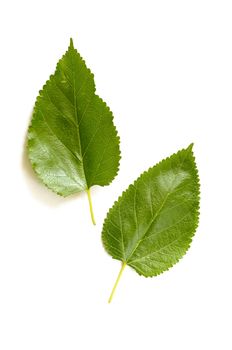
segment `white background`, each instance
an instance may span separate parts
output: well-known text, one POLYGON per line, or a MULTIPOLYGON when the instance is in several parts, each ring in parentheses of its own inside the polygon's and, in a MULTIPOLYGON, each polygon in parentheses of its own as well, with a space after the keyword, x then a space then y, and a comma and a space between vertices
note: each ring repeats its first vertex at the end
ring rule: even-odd
POLYGON ((0 78, 1 108, 0 149, 1 153, 0 230, 0 350, 148 349, 167 350, 232 349, 231 330, 232 307, 231 302, 232 235, 231 222, 232 141, 231 134, 232 96, 232 1, 186 1, 145 1, 100 1, 58 1, 9 1, 1 1, 0 10, 1 73, 0 78), (38 91, 54 70, 56 63, 68 47, 70 37, 94 74, 98 93, 110 106, 115 116, 115 123, 121 137, 122 160, 119 175, 111 185, 105 188, 97 187, 92 190, 97 227, 91 225, 86 194, 63 199, 44 188, 32 172, 24 150, 25 135, 38 91), (121 193, 142 171, 192 142, 196 143, 194 149, 201 179, 201 215, 200 224, 190 250, 180 263, 159 277, 147 279, 139 276, 130 267, 125 270, 111 305, 106 303, 121 264, 106 254, 101 243, 101 229, 106 212, 121 193))

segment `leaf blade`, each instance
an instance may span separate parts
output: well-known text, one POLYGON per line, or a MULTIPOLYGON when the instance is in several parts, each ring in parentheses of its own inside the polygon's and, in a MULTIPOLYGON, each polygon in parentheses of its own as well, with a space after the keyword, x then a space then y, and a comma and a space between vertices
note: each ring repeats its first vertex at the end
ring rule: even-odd
POLYGON ((182 150, 168 158, 162 161, 142 174, 122 195, 109 211, 103 226, 102 236, 103 244, 107 252, 114 258, 122 261, 133 268, 140 274, 149 277, 155 276, 167 270, 171 267, 185 254, 189 247, 198 224, 199 212, 199 179, 196 165, 192 150, 192 144, 186 149, 182 150))
POLYGON ((72 38, 68 50, 59 61, 55 72, 45 84, 37 98, 31 122, 28 132, 28 154, 33 167, 38 176, 47 187, 58 194, 64 196, 87 190, 94 185, 104 186, 109 184, 117 174, 120 160, 119 138, 113 122, 113 115, 108 107, 95 93, 94 77, 79 54, 74 48, 72 38))

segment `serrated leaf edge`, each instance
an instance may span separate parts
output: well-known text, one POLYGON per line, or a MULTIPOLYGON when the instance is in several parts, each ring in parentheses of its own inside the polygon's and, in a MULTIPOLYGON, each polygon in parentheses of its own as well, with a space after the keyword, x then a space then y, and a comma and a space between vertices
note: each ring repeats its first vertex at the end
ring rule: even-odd
POLYGON ((196 159, 192 150, 193 146, 192 142, 186 149, 184 148, 173 154, 161 160, 161 161, 150 167, 142 173, 140 175, 133 183, 129 185, 127 189, 122 192, 122 193, 114 203, 107 213, 105 219, 103 223, 102 236, 101 235, 103 245, 106 251, 113 259, 121 261, 134 270, 141 276, 148 278, 149 277, 154 277, 159 275, 169 270, 181 260, 185 255, 189 249, 196 231, 199 224, 200 206, 200 182, 198 170, 196 163, 196 159), (136 184, 140 179, 143 176, 154 168, 159 167, 163 164, 162 163, 167 161, 171 158, 176 157, 182 152, 189 150, 191 153, 192 159, 195 166, 192 170, 194 172, 194 176, 196 187, 198 190, 196 194, 196 198, 198 199, 198 206, 195 210, 195 224, 192 233, 189 237, 189 242, 184 253, 181 257, 176 259, 176 261, 167 268, 162 271, 161 272, 149 275, 145 275, 139 271, 136 267, 132 266, 127 262, 112 256, 109 252, 107 247, 107 243, 104 237, 105 228, 108 221, 108 217, 113 210, 115 206, 119 203, 124 194, 130 191, 136 184))
MULTIPOLYGON (((61 193, 57 190, 48 186, 41 177, 39 172, 37 169, 37 163, 31 159, 30 154, 31 147, 30 144, 31 139, 30 136, 30 132, 32 125, 33 117, 37 110, 39 100, 42 96, 43 91, 49 83, 52 78, 54 77, 57 70, 59 64, 63 59, 67 53, 70 48, 74 50, 81 59, 86 66, 88 71, 92 75, 94 82, 94 93, 101 101, 105 105, 106 109, 110 112, 112 119, 113 129, 115 133, 115 138, 117 141, 118 149, 119 149, 117 161, 118 161, 118 165, 116 170, 115 175, 110 181, 100 187, 105 187, 112 183, 117 176, 119 171, 120 165, 121 156, 120 143, 120 138, 118 132, 114 123, 114 117, 113 113, 110 108, 107 104, 99 95, 95 94, 96 88, 95 84, 94 75, 88 67, 85 61, 78 51, 74 47, 72 38, 70 38, 70 43, 68 49, 62 56, 58 61, 56 65, 55 72, 49 76, 49 78, 42 87, 42 89, 40 89, 35 102, 32 115, 28 129, 27 136, 27 140, 26 147, 29 159, 33 169, 40 181, 48 189, 54 193, 64 198, 70 196, 70 194, 65 195, 61 193)), ((77 191, 72 193, 72 195, 83 192, 84 191, 77 191)), ((93 185, 89 188, 85 189, 88 190, 94 186, 99 186, 97 185, 93 185)))

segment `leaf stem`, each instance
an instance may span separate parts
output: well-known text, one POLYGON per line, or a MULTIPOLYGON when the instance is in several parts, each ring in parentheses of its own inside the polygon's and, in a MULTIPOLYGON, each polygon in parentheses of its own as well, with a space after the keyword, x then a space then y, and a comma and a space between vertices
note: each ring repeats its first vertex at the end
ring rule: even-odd
POLYGON ((86 191, 88 196, 89 206, 91 216, 92 222, 95 226, 96 224, 93 211, 92 201, 91 196, 90 189, 87 189, 86 191))
POLYGON ((109 298, 108 303, 110 303, 111 302, 113 297, 119 281, 124 270, 126 266, 126 262, 122 262, 122 265, 118 275, 115 283, 109 298))

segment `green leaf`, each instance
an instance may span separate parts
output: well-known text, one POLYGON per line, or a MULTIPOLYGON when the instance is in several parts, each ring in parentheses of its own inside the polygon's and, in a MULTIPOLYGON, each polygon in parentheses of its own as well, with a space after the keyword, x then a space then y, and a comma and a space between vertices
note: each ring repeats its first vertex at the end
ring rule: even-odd
MULTIPOLYGON (((60 195, 66 196, 87 190, 91 211, 92 207, 89 189, 94 185, 104 186, 109 184, 117 174, 120 160, 119 139, 113 121, 113 115, 103 100, 95 94, 95 85, 93 75, 87 67, 84 61, 74 47, 71 38, 69 48, 62 58, 58 62, 55 73, 50 78, 43 87, 38 96, 35 105, 32 120, 28 132, 28 148, 29 158, 35 171, 38 176, 48 188, 60 195)), ((93 221, 93 213, 91 212, 93 221)))
POLYGON ((126 265, 130 266, 140 274, 146 277, 156 276, 172 267, 185 254, 189 247, 198 224, 199 210, 199 182, 197 169, 192 149, 192 144, 186 149, 182 150, 161 162, 142 174, 122 195, 109 211, 103 226, 102 238, 105 249, 113 258, 122 261, 122 267, 109 301, 111 301, 112 297, 120 276, 126 265))

